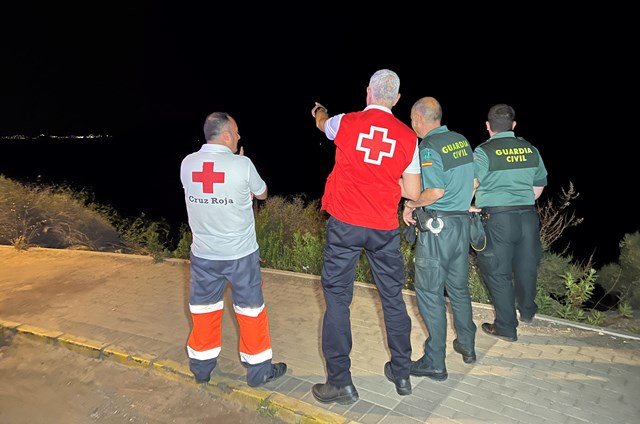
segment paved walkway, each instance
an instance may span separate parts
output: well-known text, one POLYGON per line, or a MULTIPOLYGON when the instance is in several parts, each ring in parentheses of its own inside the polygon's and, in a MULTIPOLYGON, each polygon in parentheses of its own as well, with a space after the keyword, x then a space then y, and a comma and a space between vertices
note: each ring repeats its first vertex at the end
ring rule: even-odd
MULTIPOLYGON (((449 331, 447 353, 448 380, 441 382, 412 376, 413 395, 397 396, 394 385, 384 378, 383 367, 389 356, 386 348, 380 304, 376 290, 369 285, 357 284, 352 309, 353 344, 352 374, 361 399, 352 405, 322 404, 315 401, 310 391, 312 385, 326 380, 320 344, 321 321, 324 305, 319 277, 264 269, 264 293, 270 321, 274 360, 288 363, 288 375, 262 388, 249 388, 245 382, 245 371, 237 357, 237 326, 231 308, 225 308, 223 343, 219 364, 206 388, 217 395, 230 397, 256 408, 261 400, 268 399, 283 421, 293 423, 583 423, 640 423, 640 337, 598 329, 585 325, 577 327, 566 321, 537 317, 533 325, 519 327, 519 341, 511 343, 488 336, 478 329, 476 349, 479 361, 469 366, 452 350, 453 330, 449 331)), ((189 329, 188 298, 188 263, 176 259, 154 264, 150 257, 36 248, 21 253, 10 247, 0 245, 0 327, 105 360, 115 360, 131 366, 150 367, 170 378, 184 380, 185 384, 195 384, 188 368, 185 345, 189 329)), ((412 292, 405 293, 412 322, 413 359, 420 357, 426 333, 412 292)), ((476 324, 491 320, 494 312, 485 305, 473 304, 476 324)))

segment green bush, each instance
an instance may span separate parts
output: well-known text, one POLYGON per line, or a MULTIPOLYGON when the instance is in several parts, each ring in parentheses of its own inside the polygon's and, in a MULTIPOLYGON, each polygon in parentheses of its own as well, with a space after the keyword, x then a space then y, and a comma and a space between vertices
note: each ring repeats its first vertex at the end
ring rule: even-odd
POLYGON ((591 325, 597 326, 601 326, 605 323, 606 319, 606 317, 604 313, 600 311, 594 310, 592 310, 590 314, 586 317, 586 321, 591 325))
POLYGON ((262 202, 258 202, 255 210, 256 232, 261 257, 265 266, 271 268, 319 275, 322 264, 326 221, 327 215, 320 209, 318 200, 308 201, 302 196, 296 196, 288 198, 279 196, 271 196, 262 202))
POLYGON ((6 178, 0 175, 0 244, 10 244, 19 249, 26 249, 31 246, 44 246, 54 248, 72 248, 105 251, 113 251, 119 248, 122 242, 117 230, 106 217, 98 211, 87 192, 77 192, 66 186, 26 185, 6 178))
POLYGON ((179 230, 179 241, 176 248, 173 252, 173 257, 181 259, 190 259, 190 250, 192 242, 192 234, 189 229, 188 225, 183 223, 179 230))
MULTIPOLYGON (((619 260, 620 268, 620 276, 618 281, 619 285, 618 290, 620 302, 628 302, 632 308, 640 308, 640 233, 636 232, 632 234, 626 234, 620 244, 620 256, 619 260)), ((609 287, 604 285, 602 287, 609 287)))
POLYGON ((469 287, 471 299, 474 302, 486 304, 490 303, 489 293, 485 286, 483 281, 478 267, 475 253, 470 252, 469 261, 470 259, 469 270, 469 287))
POLYGON ((597 283, 606 291, 605 295, 611 295, 618 299, 619 303, 627 302, 631 307, 636 309, 640 308, 640 233, 637 232, 632 234, 626 234, 620 244, 620 255, 618 263, 612 263, 604 265, 599 272, 597 283))
POLYGON ((541 287, 538 285, 535 301, 538 307, 538 313, 545 315, 552 316, 561 308, 560 302, 553 297, 541 287))
POLYGON ((569 273, 573 275, 581 275, 584 273, 576 267, 570 256, 564 256, 548 251, 544 251, 538 269, 537 286, 554 298, 558 299, 564 296, 566 288, 563 276, 569 273))
POLYGON ((309 232, 300 233, 295 231, 292 245, 290 251, 292 267, 296 272, 300 272, 317 275, 320 275, 322 267, 323 259, 324 239, 323 234, 313 234, 309 232))

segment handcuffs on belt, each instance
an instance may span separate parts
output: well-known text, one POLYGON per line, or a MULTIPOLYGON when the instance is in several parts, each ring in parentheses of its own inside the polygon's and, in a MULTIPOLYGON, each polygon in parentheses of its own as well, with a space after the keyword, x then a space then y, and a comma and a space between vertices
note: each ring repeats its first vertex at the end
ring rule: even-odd
POLYGON ((416 225, 421 232, 431 231, 436 236, 441 232, 444 225, 444 221, 437 216, 435 212, 428 213, 421 207, 414 209, 412 216, 416 221, 416 225), (428 217, 429 214, 432 217, 428 217))

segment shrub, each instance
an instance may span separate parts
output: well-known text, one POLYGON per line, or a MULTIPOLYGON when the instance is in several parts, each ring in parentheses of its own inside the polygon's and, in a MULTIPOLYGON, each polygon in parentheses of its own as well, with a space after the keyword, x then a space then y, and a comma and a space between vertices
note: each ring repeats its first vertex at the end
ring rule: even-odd
POLYGON ((318 200, 308 201, 302 196, 296 196, 289 198, 278 196, 271 196, 262 202, 258 202, 255 211, 256 231, 261 257, 266 267, 304 273, 320 273, 323 257, 323 251, 326 220, 326 214, 320 209, 318 200))
POLYGON ((375 284, 374 278, 365 252, 364 253, 364 249, 360 254, 360 255, 356 269, 355 278, 356 281, 372 284, 375 284))
POLYGON ((637 232, 632 234, 626 234, 620 244, 620 255, 618 263, 612 263, 604 265, 600 270, 597 282, 605 291, 605 296, 612 296, 616 298, 618 303, 627 302, 634 308, 640 308, 640 233, 637 232))
POLYGON ((538 273, 537 286, 556 300, 560 298, 565 294, 565 283, 562 277, 568 273, 576 274, 575 266, 573 265, 571 257, 564 256, 548 251, 544 251, 538 269, 538 273))
POLYGON ((561 308, 560 302, 553 297, 548 294, 542 287, 538 286, 535 301, 538 307, 538 313, 550 316, 553 316, 557 310, 561 308))
POLYGON ((34 245, 56 248, 80 248, 92 250, 113 251, 122 242, 118 232, 105 216, 95 209, 89 194, 81 191, 75 191, 66 186, 27 185, 0 176, 0 244, 10 244, 22 250, 34 245))
POLYGON ((619 262, 622 270, 621 275, 622 284, 623 288, 620 294, 620 300, 623 302, 628 302, 632 308, 640 308, 640 233, 636 232, 632 234, 626 234, 620 244, 620 258, 619 262))
POLYGON ((477 264, 476 255, 474 252, 470 252, 469 261, 470 259, 469 270, 469 288, 470 292, 471 300, 478 303, 482 303, 486 304, 490 303, 489 294, 484 284, 477 264))
MULTIPOLYGON (((540 236, 544 252, 550 250, 556 241, 560 239, 566 229, 579 225, 583 222, 583 218, 576 217, 575 212, 570 211, 569 207, 572 203, 579 195, 575 190, 572 182, 569 182, 569 186, 566 190, 562 188, 561 193, 558 197, 548 199, 544 205, 538 205, 537 208, 540 218, 541 225, 540 228, 540 236)), ((560 252, 563 254, 567 253, 569 245, 560 252)))
POLYGON ((320 275, 323 261, 324 237, 321 233, 315 235, 307 231, 303 233, 295 232, 292 245, 290 249, 291 261, 292 268, 298 272, 320 275))
POLYGON ((190 259, 190 251, 193 237, 189 229, 188 225, 182 224, 179 230, 179 241, 176 248, 173 252, 173 256, 176 258, 185 259, 190 259))
POLYGON ((152 256, 154 262, 159 262, 173 255, 166 246, 171 242, 168 238, 171 229, 165 221, 151 221, 145 218, 144 213, 140 216, 134 219, 113 217, 114 223, 122 236, 123 242, 123 247, 127 253, 131 253, 152 256))
POLYGON ((586 317, 586 320, 590 325, 599 326, 603 325, 606 320, 606 317, 604 313, 600 311, 596 310, 592 310, 590 314, 586 317))

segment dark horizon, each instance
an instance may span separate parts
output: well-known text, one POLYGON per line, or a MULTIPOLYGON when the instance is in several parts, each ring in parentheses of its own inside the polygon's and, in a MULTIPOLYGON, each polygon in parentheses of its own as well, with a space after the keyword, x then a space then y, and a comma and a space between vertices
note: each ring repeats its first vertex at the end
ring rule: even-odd
POLYGON ((595 248, 597 256, 615 261, 622 236, 640 230, 635 214, 632 184, 628 180, 637 149, 629 140, 634 120, 624 98, 634 85, 630 55, 611 54, 613 49, 635 51, 631 29, 620 9, 580 6, 580 20, 571 12, 484 7, 467 19, 439 4, 423 17, 401 2, 383 10, 365 10, 352 14, 327 8, 304 18, 288 19, 275 5, 252 7, 251 13, 232 5, 167 6, 145 2, 121 8, 91 5, 40 5, 28 1, 13 5, 0 32, 8 42, 3 58, 6 82, 0 104, 0 136, 19 134, 111 134, 114 139, 89 142, 91 147, 62 143, 23 149, 0 139, 0 174, 16 179, 44 177, 55 183, 67 182, 92 190, 99 200, 133 216, 144 213, 151 219, 186 219, 179 178, 179 162, 203 143, 202 125, 208 113, 225 110, 237 119, 242 145, 267 182, 271 195, 306 194, 319 199, 333 163, 333 146, 316 127, 309 111, 318 100, 333 114, 364 109, 367 82, 375 70, 388 67, 399 74, 401 98, 392 112, 408 125, 411 105, 422 96, 435 96, 443 106, 443 124, 466 136, 473 148, 488 138, 484 123, 490 105, 506 102, 516 108, 516 134, 532 142, 541 152, 550 177, 541 201, 566 189, 571 181, 580 195, 575 204, 576 215, 586 218, 582 226, 566 231, 578 258, 587 258, 595 248), (606 32, 597 28, 608 20, 616 23, 606 32))
MULTIPOLYGON (((156 156, 154 160, 158 168, 167 172, 150 175, 147 168, 136 168, 135 164, 140 160, 140 153, 125 156, 120 152, 134 141, 129 138, 113 136, 72 141, 66 138, 52 139, 45 138, 17 140, 0 139, 0 152, 9 153, 0 155, 0 175, 19 182, 61 185, 68 185, 77 190, 83 190, 93 194, 97 203, 113 207, 123 217, 133 218, 144 215, 150 221, 166 221, 170 226, 174 238, 182 224, 187 224, 187 220, 182 189, 177 173, 182 157, 174 155, 156 156), (150 183, 148 188, 136 194, 125 189, 133 178, 150 183), (37 161, 27 158, 28 152, 38 149, 42 154, 37 161), (87 160, 79 168, 76 154, 88 158, 102 158, 94 161, 87 160), (49 161, 52 156, 58 159, 54 162, 49 161)), ((584 210, 580 187, 575 184, 575 189, 580 195, 568 212, 584 218, 583 223, 576 227, 567 229, 562 238, 553 248, 558 254, 569 242, 568 251, 576 260, 586 262, 593 253, 597 268, 607 263, 617 261, 619 254, 618 244, 626 234, 638 231, 636 221, 610 223, 610 217, 604 217, 606 222, 599 222, 601 216, 597 210, 584 210)), ((288 173, 279 173, 265 166, 261 159, 255 159, 258 168, 269 187, 270 196, 281 196, 287 198, 298 195, 308 200, 320 200, 324 187, 324 180, 333 165, 333 157, 307 166, 307 177, 303 179, 291 179, 288 173), (323 168, 324 175, 319 175, 318 168, 323 168), (305 181, 315 173, 312 181, 305 181)), ((543 204, 552 197, 557 201, 559 193, 546 189, 538 204, 543 204)), ((195 141, 189 144, 195 149, 199 148, 201 142, 195 141)))

